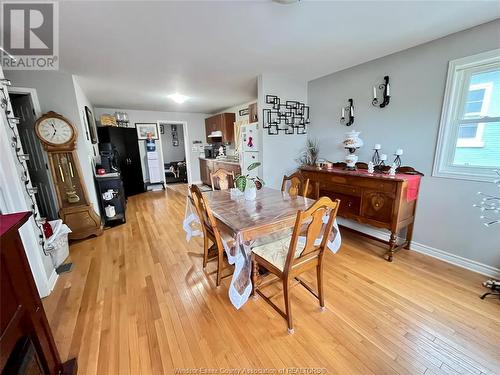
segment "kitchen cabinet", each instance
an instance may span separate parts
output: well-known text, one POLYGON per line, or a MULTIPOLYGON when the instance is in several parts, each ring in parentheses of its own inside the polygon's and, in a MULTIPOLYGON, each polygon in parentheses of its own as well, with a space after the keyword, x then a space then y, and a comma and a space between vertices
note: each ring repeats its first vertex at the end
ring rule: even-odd
POLYGON ((249 112, 249 123, 253 123, 258 121, 257 107, 257 103, 252 103, 254 104, 250 104, 248 108, 249 112))
POLYGON ((199 159, 200 165, 200 178, 202 182, 206 185, 211 186, 210 173, 214 172, 221 168, 225 169, 225 170, 234 172, 235 176, 241 174, 241 169, 239 164, 222 161, 214 159, 209 159, 201 158, 199 159))
POLYGON ((222 113, 210 117, 205 120, 205 124, 207 140, 207 143, 214 143, 218 142, 229 143, 234 143, 234 131, 235 113, 222 113), (208 136, 215 131, 219 131, 222 133, 222 137, 214 138, 208 136))

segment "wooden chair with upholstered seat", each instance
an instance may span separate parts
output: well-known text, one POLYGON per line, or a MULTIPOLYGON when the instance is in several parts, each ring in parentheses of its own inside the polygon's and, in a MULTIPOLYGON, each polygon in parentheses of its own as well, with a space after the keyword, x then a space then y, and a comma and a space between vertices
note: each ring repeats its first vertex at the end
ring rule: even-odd
MULTIPOLYGON (((193 184, 190 188, 192 201, 193 202, 200 220, 200 224, 202 229, 204 241, 203 268, 205 269, 209 260, 217 260, 216 285, 219 286, 222 278, 223 278, 222 273, 225 268, 224 253, 224 247, 222 241, 222 236, 211 210, 206 201, 199 187, 193 184), (209 241, 213 243, 209 248, 209 241)), ((230 274, 223 277, 225 277, 230 276, 230 274)))
POLYGON ((253 287, 252 294, 258 293, 267 302, 287 321, 289 333, 293 333, 293 327, 290 294, 291 282, 295 280, 302 285, 319 300, 320 309, 324 311, 323 270, 323 259, 324 253, 340 202, 339 200, 332 201, 329 197, 321 197, 305 211, 298 211, 293 232, 289 237, 258 246, 252 249, 252 255, 253 271, 252 275, 253 287), (260 289, 277 281, 282 281, 285 306, 285 311, 276 306, 271 300, 272 297, 266 297, 260 289), (317 292, 308 284, 298 276, 304 272, 316 268, 317 284, 317 292), (259 273, 259 267, 263 267, 276 277, 261 284, 259 273), (326 214, 330 215, 328 221, 324 225, 323 218, 326 214))
POLYGON ((218 182, 218 188, 221 190, 226 190, 230 188, 234 187, 234 182, 235 176, 233 171, 228 171, 222 168, 221 168, 216 171, 217 172, 210 173, 210 178, 211 182, 212 190, 215 190, 216 184, 215 182, 218 182))
POLYGON ((282 193, 286 191, 289 195, 295 196, 299 195, 302 196, 306 196, 308 192, 309 186, 309 179, 305 179, 300 172, 296 172, 289 176, 284 175, 281 188, 282 193))

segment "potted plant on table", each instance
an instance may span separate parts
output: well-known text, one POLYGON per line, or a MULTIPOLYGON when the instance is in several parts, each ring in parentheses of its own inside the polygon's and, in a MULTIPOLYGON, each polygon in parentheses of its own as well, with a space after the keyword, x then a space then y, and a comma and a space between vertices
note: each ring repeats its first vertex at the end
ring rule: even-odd
MULTIPOLYGON (((236 177, 234 182, 236 187, 242 192, 244 193, 246 200, 254 200, 256 197, 256 191, 261 189, 264 185, 264 181, 257 176, 252 176, 248 173, 245 175, 241 174, 236 177)), ((259 167, 261 164, 260 162, 256 162, 251 164, 247 168, 247 172, 248 172, 259 167)))

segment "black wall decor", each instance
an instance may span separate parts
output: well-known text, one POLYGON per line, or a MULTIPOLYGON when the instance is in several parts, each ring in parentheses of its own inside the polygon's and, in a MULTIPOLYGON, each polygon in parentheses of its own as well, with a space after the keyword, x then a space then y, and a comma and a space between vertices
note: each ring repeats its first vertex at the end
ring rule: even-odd
POLYGON ((347 126, 351 126, 354 122, 354 103, 352 98, 347 100, 349 104, 345 107, 341 107, 341 114, 340 123, 345 125, 347 126))
POLYGON ((266 104, 272 104, 271 108, 263 109, 263 128, 268 130, 268 135, 278 135, 281 130, 286 134, 290 135, 295 134, 306 134, 307 132, 306 126, 310 123, 309 116, 309 112, 310 108, 304 103, 297 101, 287 101, 282 105, 280 98, 274 95, 266 95, 266 104))
POLYGON ((378 87, 379 90, 382 90, 382 101, 380 102, 377 97, 377 89, 375 85, 373 88, 373 97, 372 104, 373 106, 377 106, 381 108, 383 108, 389 105, 390 101, 390 91, 389 76, 385 76, 384 79, 384 83, 381 83, 378 87))

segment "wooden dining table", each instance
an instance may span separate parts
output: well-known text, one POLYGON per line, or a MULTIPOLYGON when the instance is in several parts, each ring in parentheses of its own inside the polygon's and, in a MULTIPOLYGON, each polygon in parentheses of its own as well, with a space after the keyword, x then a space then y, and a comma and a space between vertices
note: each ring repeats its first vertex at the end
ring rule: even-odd
MULTIPOLYGON (((240 308, 248 299, 252 288, 251 279, 251 249, 255 246, 282 238, 291 234, 299 210, 305 210, 315 202, 313 199, 299 196, 293 196, 279 190, 265 187, 257 191, 256 199, 247 201, 243 195, 232 196, 229 190, 217 190, 203 193, 221 231, 231 238, 230 242, 223 239, 225 250, 229 263, 235 265, 234 271, 229 290, 229 296, 231 301, 236 308, 240 308)), ((336 234, 338 234, 338 227, 336 227, 336 234)), ((338 235, 338 244, 341 239, 338 235)))
POLYGON ((253 240, 271 233, 275 233, 288 228, 292 228, 295 222, 298 210, 304 210, 314 203, 315 200, 299 196, 291 196, 287 193, 274 189, 264 187, 257 191, 256 200, 246 201, 243 195, 232 197, 229 190, 216 190, 203 193, 206 198, 215 218, 223 231, 235 235, 241 235, 243 241, 248 241, 253 240))

